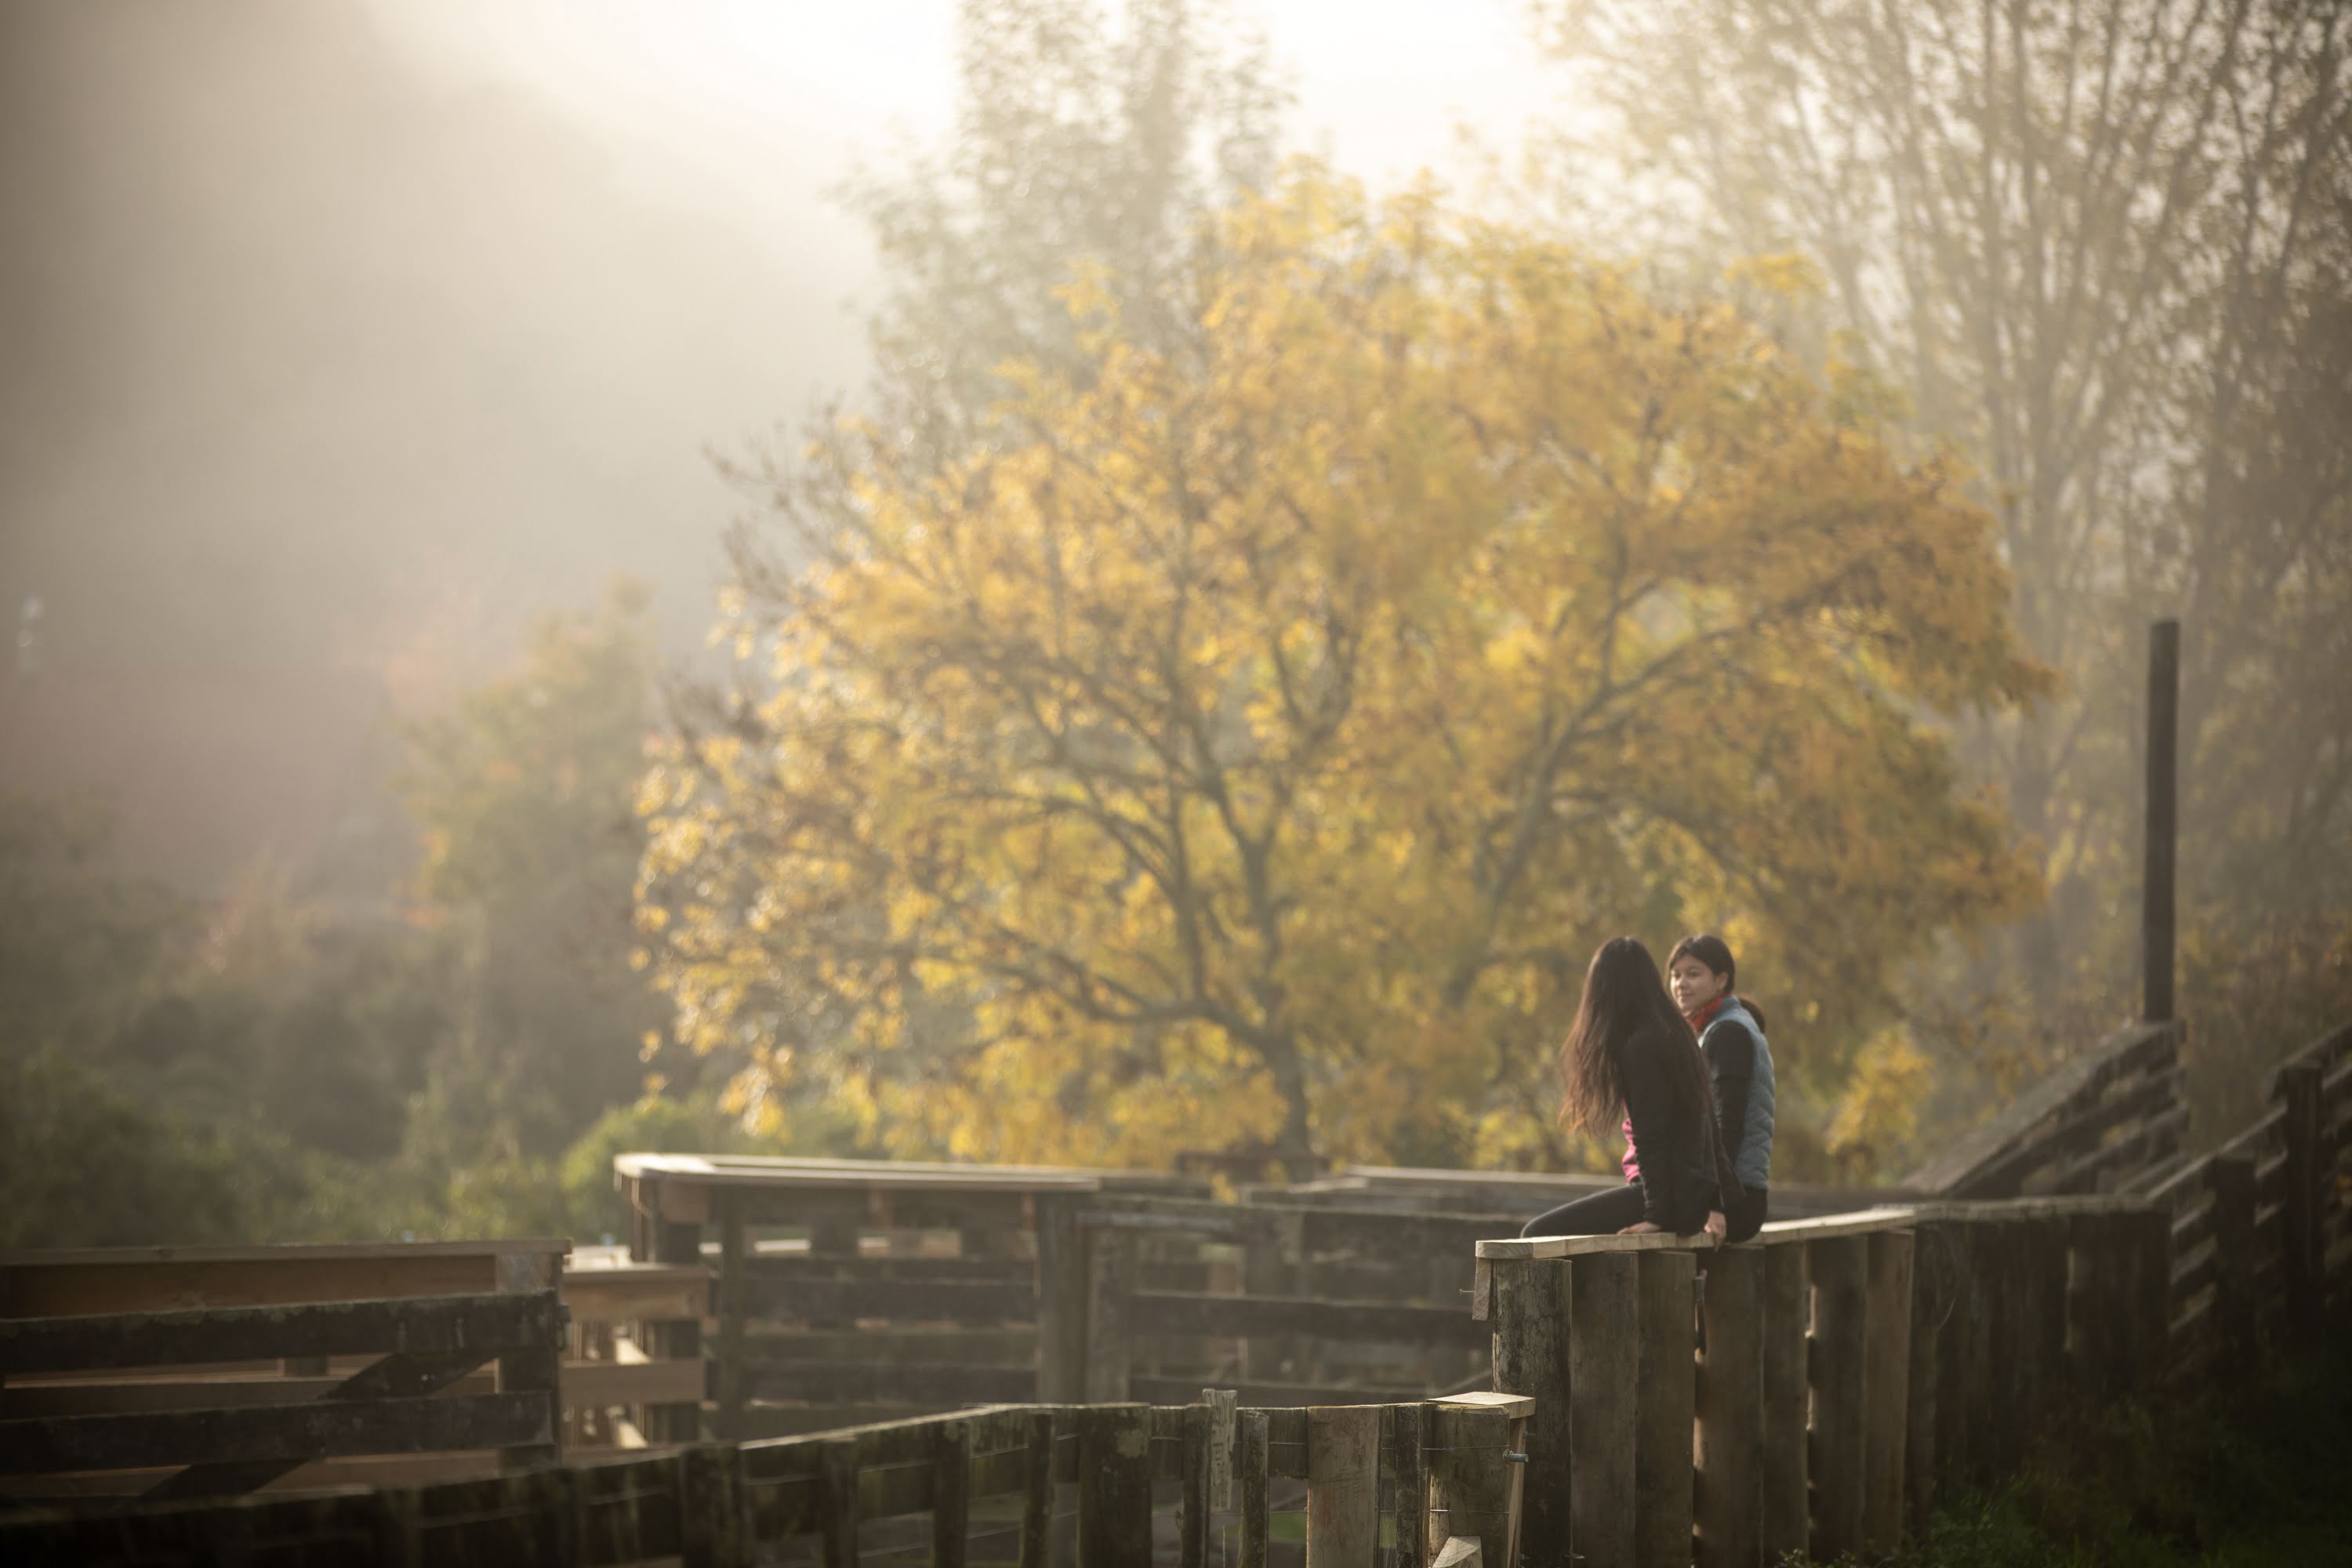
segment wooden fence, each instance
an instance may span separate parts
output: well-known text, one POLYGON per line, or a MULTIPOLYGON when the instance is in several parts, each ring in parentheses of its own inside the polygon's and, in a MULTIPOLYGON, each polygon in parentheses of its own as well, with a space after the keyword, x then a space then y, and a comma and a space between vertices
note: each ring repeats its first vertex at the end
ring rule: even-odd
POLYGON ((2126 1191, 2175 1162, 2188 1121, 2179 1056, 2181 1030, 2177 1022, 2131 1025, 2043 1078, 1983 1126, 1953 1141, 1937 1158, 1906 1174, 1901 1185, 1914 1194, 1959 1200, 2126 1191))
MULTIPOLYGON (((1476 1240, 1515 1232, 1524 1218, 1612 1179, 1382 1169, 1244 1194, 1240 1204, 1210 1201, 1204 1184, 1146 1173, 887 1162, 721 1158, 628 1153, 615 1159, 616 1178, 635 1216, 631 1255, 644 1266, 711 1267, 714 1296, 709 1340, 701 1324, 643 1325, 634 1339, 653 1355, 710 1362, 709 1407, 682 1402, 646 1411, 642 1432, 653 1443, 777 1436, 993 1402, 1172 1401, 1211 1382, 1265 1405, 1377 1404, 1425 1397, 1484 1384, 1487 1338, 1465 1319, 1476 1240)), ((1780 1213, 1853 1209, 1862 1191, 1790 1186, 1773 1194, 1780 1213)))
POLYGON ((1738 1568, 1777 1563, 1786 1552, 1883 1553, 1931 1506, 1940 1477, 1984 1481, 2013 1471, 2029 1432, 2063 1404, 2149 1387, 2163 1371, 2168 1284, 2168 1226, 2154 1204, 2128 1197, 1924 1205, 1769 1226, 1756 1241, 1705 1254, 1704 1290, 1696 1290, 1698 1257, 1675 1237, 1555 1237, 1484 1242, 1476 1312, 1492 1324, 1497 1388, 1568 1390, 1568 1399, 1538 1400, 1529 1435, 1525 1536, 1529 1560, 1738 1568), (1703 1344, 1695 1363, 1690 1352, 1696 1299, 1703 1344))
POLYGON ((1299 1539, 1319 1562, 1369 1562, 1381 1540, 1402 1568, 1477 1563, 1514 1562, 1524 1436, 1533 1401, 1486 1393, 1432 1402, 1325 1411, 1237 1409, 1228 1394, 1191 1405, 1001 1406, 804 1437, 712 1445, 478 1480, 323 1497, 152 1509, 100 1516, 0 1517, 0 1559, 21 1565, 188 1563, 263 1559, 282 1568, 628 1563, 677 1559, 687 1568, 744 1568, 780 1553, 836 1566, 912 1550, 939 1568, 987 1560, 1038 1568, 1054 1560, 1134 1566, 1160 1558, 1192 1568, 1230 1560, 1255 1568, 1297 1558, 1299 1539), (1304 1493, 1296 1531, 1284 1531, 1280 1489, 1304 1493))
POLYGON ((514 1468, 551 1461, 559 1455, 557 1369, 564 1331, 555 1291, 534 1292, 10 1319, 0 1322, 0 1377, 8 1382, 5 1418, 0 1418, 0 1476, 11 1499, 42 1495, 47 1478, 131 1473, 144 1501, 235 1495, 264 1488, 312 1461, 346 1457, 496 1449, 514 1468), (179 1382, 153 1378, 153 1371, 240 1363, 271 1356, 327 1366, 334 1357, 364 1358, 358 1371, 268 1385, 252 1380, 179 1382), (451 1387, 495 1360, 496 1389, 465 1392, 451 1387), (151 1374, 144 1382, 79 1381, 135 1370, 151 1374), (291 1402, 256 1403, 229 1397, 265 1389, 291 1402))
POLYGON ((2179 1373, 2192 1377, 2221 1358, 2242 1363, 2267 1333, 2282 1324, 2302 1338, 2315 1334, 2331 1299, 2340 1298, 2352 1269, 2352 1029, 2348 1026, 2323 1037, 2285 1061, 2273 1075, 2273 1109, 2224 1144, 2168 1173, 2157 1173, 2141 1186, 2170 1216, 2174 1268, 2170 1329, 2179 1373))

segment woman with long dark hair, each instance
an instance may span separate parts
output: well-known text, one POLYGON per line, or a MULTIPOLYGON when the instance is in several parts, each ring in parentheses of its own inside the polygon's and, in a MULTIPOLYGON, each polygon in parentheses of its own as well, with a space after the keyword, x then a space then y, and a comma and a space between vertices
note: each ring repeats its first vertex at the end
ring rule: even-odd
POLYGON ((1675 1002, 1695 1031, 1712 1078, 1718 1137, 1733 1169, 1734 1184, 1724 1191, 1728 1241, 1743 1241, 1756 1235, 1767 1218, 1769 1175, 1775 1122, 1775 1077, 1761 1007, 1735 994, 1736 962, 1728 945, 1718 936, 1702 933, 1686 936, 1672 950, 1666 971, 1675 1002))
POLYGON ((1703 1231, 1719 1244, 1727 1226, 1721 1196, 1732 1180, 1716 1123, 1708 1070, 1688 1023, 1672 1003, 1654 958, 1639 940, 1620 936, 1602 944, 1591 963, 1577 1013, 1559 1052, 1566 1097, 1563 1119, 1589 1131, 1606 1127, 1622 1111, 1629 1126, 1629 1180, 1623 1187, 1596 1194, 1541 1215, 1522 1228, 1527 1236, 1703 1231))

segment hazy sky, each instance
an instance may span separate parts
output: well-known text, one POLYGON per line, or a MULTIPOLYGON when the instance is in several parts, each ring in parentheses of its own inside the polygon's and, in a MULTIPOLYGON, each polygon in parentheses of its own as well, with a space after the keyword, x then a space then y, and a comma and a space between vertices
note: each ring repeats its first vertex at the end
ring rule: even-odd
MULTIPOLYGON (((951 112, 953 37, 950 0, 875 0, 851 6, 715 0, 9 0, 0 12, 0 606, 41 593, 60 665, 361 663, 429 683, 491 655, 527 608, 586 603, 616 568, 656 578, 669 635, 683 645, 708 616, 718 534, 736 508, 703 449, 739 445, 862 374, 860 330, 845 304, 873 281, 863 233, 822 195, 860 157, 885 161, 902 137, 935 141, 951 112)), ((1293 137, 1378 183, 1450 160, 1458 120, 1507 148, 1549 93, 1514 4, 1235 3, 1263 24, 1298 94, 1293 137)))

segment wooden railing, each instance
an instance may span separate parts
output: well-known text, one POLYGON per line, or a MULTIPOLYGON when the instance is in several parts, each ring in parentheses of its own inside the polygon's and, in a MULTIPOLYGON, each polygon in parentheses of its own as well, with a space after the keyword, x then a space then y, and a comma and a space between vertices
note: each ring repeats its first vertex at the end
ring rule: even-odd
POLYGON ((2273 1077, 2273 1109, 2215 1150, 2143 1186, 2170 1216, 2173 1255, 2171 1331, 2179 1375, 2194 1377, 2219 1358, 2244 1359, 2266 1333, 2282 1323, 2306 1338, 2316 1331, 2331 1298, 2340 1294, 2352 1269, 2352 1029, 2348 1026, 2324 1037, 2282 1064, 2273 1077))
POLYGON ((261 1445, 295 1460, 248 1486, 314 1487, 446 1479, 498 1472, 501 1447, 551 1443, 555 1432, 522 1442, 506 1426, 468 1424, 456 1401, 559 1387, 555 1348, 504 1344, 494 1373, 488 1351, 425 1388, 413 1369, 374 1365, 395 1342, 332 1350, 301 1348, 311 1324, 374 1322, 387 1332, 411 1332, 400 1303, 432 1302, 433 1322, 484 1332, 508 1317, 448 1303, 559 1291, 568 1241, 527 1239, 487 1242, 182 1248, 132 1247, 0 1254, 0 1338, 26 1348, 43 1343, 44 1365, 18 1360, 8 1369, 0 1409, 23 1445, 0 1462, 0 1491, 21 1498, 65 1499, 140 1494, 163 1485, 183 1495, 196 1482, 173 1477, 178 1466, 226 1447, 261 1445), (395 1431, 383 1405, 362 1423, 375 1447, 328 1432, 351 1401, 438 1392, 414 1428, 395 1431), (43 1455, 31 1421, 79 1447, 43 1455), (106 1463, 87 1465, 89 1435, 104 1429, 106 1463))
POLYGON ((267 1486, 319 1459, 495 1449, 512 1468, 550 1461, 559 1454, 557 1369, 564 1329, 555 1291, 538 1292, 10 1319, 0 1322, 0 1376, 11 1386, 0 1432, 0 1483, 14 1500, 44 1496, 47 1478, 131 1474, 146 1501, 243 1494, 267 1486), (265 1386, 251 1381, 158 1384, 154 1372, 245 1363, 273 1356, 326 1366, 335 1358, 363 1358, 357 1371, 277 1384, 285 1403, 230 1399, 265 1386), (467 1391, 452 1387, 495 1361, 496 1390, 467 1391), (137 1408, 133 1393, 178 1394, 174 1408, 137 1408), (148 1376, 142 1384, 86 1379, 136 1371, 148 1376))
POLYGON ((2187 1126, 2178 1023, 2132 1025, 2042 1078, 1985 1125, 1952 1141, 1936 1158, 1908 1173, 1900 1184, 1913 1194, 1961 1200, 2121 1191, 2175 1159, 2187 1126))
POLYGON ((1538 1400, 1529 1435, 1524 1536, 1529 1561, 1750 1568, 1803 1552, 1819 1560, 1888 1552, 1932 1505, 1939 1477, 1980 1481, 2013 1473, 2029 1431, 2064 1403, 2148 1387, 2163 1373, 2168 1278, 2165 1215, 2145 1199, 2093 1198, 1918 1205, 1770 1226, 1754 1242, 1695 1255, 1686 1238, 1661 1236, 1516 1239, 1481 1243, 1476 1312, 1493 1325, 1496 1387, 1572 1391, 1569 1400, 1538 1400), (1695 1366, 1691 1352, 1696 1270, 1703 1257, 1702 1347, 1695 1366))
POLYGON ((500 1478, 314 1499, 265 1500, 102 1516, 0 1518, 0 1559, 15 1564, 104 1564, 261 1558, 284 1567, 404 1568, 426 1564, 614 1564, 677 1558, 688 1568, 744 1568, 793 1542, 810 1542, 829 1564, 856 1563, 862 1552, 926 1552, 934 1568, 956 1568, 976 1557, 1040 1568, 1052 1560, 1138 1566, 1160 1556, 1189 1568, 1231 1560, 1259 1568, 1282 1556, 1282 1515, 1295 1511, 1307 1551, 1318 1563, 1368 1563, 1384 1535, 1402 1568, 1515 1563, 1521 1447, 1533 1401, 1488 1394, 1423 1403, 1331 1411, 1237 1409, 1228 1394, 1191 1405, 1003 1406, 790 1439, 694 1446, 662 1456, 616 1458, 500 1478), (1175 1491, 1176 1508, 1155 1515, 1154 1485, 1175 1491))

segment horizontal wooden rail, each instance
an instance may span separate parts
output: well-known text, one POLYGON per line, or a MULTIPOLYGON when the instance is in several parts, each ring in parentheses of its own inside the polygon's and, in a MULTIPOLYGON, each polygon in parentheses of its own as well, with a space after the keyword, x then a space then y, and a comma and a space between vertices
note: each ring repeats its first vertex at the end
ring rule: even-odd
POLYGON ((244 1361, 265 1357, 310 1358, 399 1351, 425 1354, 536 1345, 560 1340, 562 1310, 552 1291, 530 1295, 427 1298, 79 1317, 0 1320, 0 1374, 244 1361))

